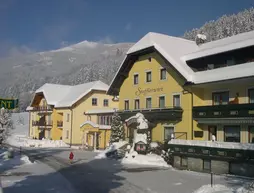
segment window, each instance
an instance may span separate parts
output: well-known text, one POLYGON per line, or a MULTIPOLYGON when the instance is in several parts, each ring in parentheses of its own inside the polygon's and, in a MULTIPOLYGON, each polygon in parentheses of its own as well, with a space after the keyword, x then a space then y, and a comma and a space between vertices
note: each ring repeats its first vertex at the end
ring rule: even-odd
POLYGON ((99 116, 98 117, 98 124, 101 125, 110 125, 112 120, 112 116, 110 115, 103 116, 105 115, 101 116, 103 115, 99 116))
POLYGON ((249 89, 248 92, 249 99, 249 103, 254 103, 254 89, 249 89))
POLYGON ((197 138, 202 138, 203 136, 203 131, 194 131, 194 137, 197 138))
POLYGON ((215 92, 217 93, 213 93, 213 105, 224 105, 228 104, 229 100, 229 92, 215 92))
POLYGON ((254 143, 254 126, 250 126, 249 129, 249 143, 254 143))
POLYGON ((92 98, 92 106, 97 106, 97 98, 92 98))
POLYGON ((152 80, 152 72, 150 71, 148 72, 146 72, 146 82, 151 82, 152 80))
POLYGON ((240 142, 240 126, 225 126, 224 129, 224 136, 225 134, 224 141, 227 142, 240 142))
POLYGON ((166 70, 167 69, 164 68, 160 69, 160 80, 166 80, 166 70))
POLYGON ((165 96, 160 96, 159 99, 159 108, 165 108, 165 96))
POLYGON ((174 127, 172 126, 164 126, 164 140, 167 141, 172 140, 170 139, 174 138, 174 127))
POLYGON ((69 137, 69 130, 66 130, 66 139, 70 138, 69 137))
POLYGON ((180 103, 180 94, 174 94, 173 97, 173 107, 180 107, 181 106, 180 103))
POLYGON ((70 116, 69 112, 68 114, 67 112, 67 120, 65 121, 69 122, 70 116))
POLYGON ((108 101, 109 103, 108 99, 104 99, 103 104, 104 107, 108 107, 108 101))
POLYGON ((137 85, 138 83, 139 78, 138 80, 139 76, 138 74, 134 74, 134 85, 137 85))
POLYGON ((205 160, 204 158, 203 163, 203 170, 208 171, 212 170, 211 169, 211 160, 205 160))
POLYGON ((148 98, 146 98, 146 108, 150 109, 152 106, 152 98, 150 97, 148 98))
POLYGON ((129 110, 129 100, 125 100, 124 103, 124 108, 125 110, 129 110))
POLYGON ((140 109, 139 99, 135 99, 134 104, 134 109, 140 109))

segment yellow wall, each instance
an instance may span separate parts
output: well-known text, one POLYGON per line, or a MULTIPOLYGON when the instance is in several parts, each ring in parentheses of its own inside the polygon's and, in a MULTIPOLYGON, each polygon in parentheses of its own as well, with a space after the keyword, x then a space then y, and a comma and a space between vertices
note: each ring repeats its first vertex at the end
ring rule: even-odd
POLYGON ((194 100, 194 105, 192 106, 201 106, 212 105, 212 93, 215 92, 225 91, 229 91, 229 95, 230 99, 228 100, 232 101, 235 97, 236 93, 239 93, 239 103, 248 103, 248 89, 253 88, 254 88, 254 84, 252 80, 248 80, 248 79, 242 81, 240 80, 232 81, 229 83, 222 82, 205 85, 203 86, 201 85, 199 86, 204 88, 192 88, 194 94, 198 99, 198 96, 203 96, 202 100, 194 100))
POLYGON ((183 94, 183 87, 184 81, 171 66, 170 66, 156 53, 146 55, 142 56, 136 61, 131 69, 128 74, 128 77, 126 78, 121 86, 119 94, 119 109, 122 110, 124 109, 124 102, 127 98, 129 101, 130 109, 134 109, 134 99, 140 99, 140 109, 145 108, 146 102, 146 97, 152 97, 152 108, 158 108, 159 104, 159 95, 165 95, 165 101, 166 107, 173 107, 173 94, 179 93, 181 98, 181 107, 183 108, 183 112, 182 121, 178 123, 164 122, 158 121, 157 125, 153 128, 152 133, 152 140, 155 141, 157 140, 160 141, 164 140, 164 129, 162 125, 166 125, 175 124, 175 132, 188 132, 187 138, 191 139, 191 94, 183 94), (136 93, 138 90, 138 88, 144 89, 149 88, 163 88, 163 91, 157 92, 151 92, 144 95, 137 96, 136 93), (167 80, 160 80, 160 71, 161 67, 166 67, 167 71, 167 80), (152 82, 146 84, 146 71, 152 71, 152 82), (139 85, 133 85, 134 80, 134 76, 135 72, 139 74, 139 85), (151 62, 147 61, 150 56, 152 58, 151 62))
POLYGON ((62 128, 59 128, 57 125, 57 121, 62 121, 63 119, 62 115, 55 109, 53 109, 52 118, 53 122, 53 126, 51 132, 51 136, 53 140, 60 140, 62 136, 62 128))

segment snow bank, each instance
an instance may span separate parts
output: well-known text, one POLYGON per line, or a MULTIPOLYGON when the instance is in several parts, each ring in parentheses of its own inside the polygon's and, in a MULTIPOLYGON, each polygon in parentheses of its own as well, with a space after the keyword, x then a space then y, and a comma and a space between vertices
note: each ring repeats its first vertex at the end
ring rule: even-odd
POLYGON ((197 146, 210 147, 218 148, 235 149, 253 150, 254 150, 254 144, 246 143, 242 143, 226 142, 222 142, 214 141, 216 142, 208 141, 190 140, 172 139, 172 140, 167 143, 170 144, 187 145, 193 146, 197 146))
POLYGON ((209 185, 205 185, 201 187, 197 190, 192 193, 254 193, 254 183, 250 184, 247 184, 247 186, 244 186, 237 189, 230 188, 224 185, 218 184, 217 184, 212 187, 211 187, 210 183, 209 185))
POLYGON ((25 164, 34 164, 29 160, 28 156, 23 156, 19 159, 25 164))
POLYGON ((31 139, 26 137, 22 137, 14 135, 15 136, 11 136, 7 139, 7 143, 13 146, 20 147, 43 147, 69 147, 69 145, 68 145, 61 140, 50 140, 46 139, 40 140, 31 139))
POLYGON ((98 155, 95 156, 95 159, 102 159, 107 157, 106 154, 120 148, 128 143, 129 142, 123 141, 119 141, 121 142, 115 142, 106 149, 98 154, 98 155))
POLYGON ((218 185, 214 185, 212 188, 211 185, 205 185, 200 188, 192 193, 233 193, 233 190, 223 185, 217 184, 218 185))
POLYGON ((164 160, 162 157, 155 154, 151 154, 143 155, 139 154, 135 151, 131 153, 129 153, 127 152, 125 156, 122 160, 121 163, 123 164, 127 164, 144 165, 151 166, 166 167, 170 167, 164 160))

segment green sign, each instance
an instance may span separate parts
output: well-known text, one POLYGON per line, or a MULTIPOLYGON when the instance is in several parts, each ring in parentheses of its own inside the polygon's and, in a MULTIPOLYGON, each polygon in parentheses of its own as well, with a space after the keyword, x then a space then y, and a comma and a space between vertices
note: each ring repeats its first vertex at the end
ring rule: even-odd
POLYGON ((10 109, 14 109, 18 107, 18 104, 19 100, 17 99, 4 99, 0 98, 0 108, 10 109))

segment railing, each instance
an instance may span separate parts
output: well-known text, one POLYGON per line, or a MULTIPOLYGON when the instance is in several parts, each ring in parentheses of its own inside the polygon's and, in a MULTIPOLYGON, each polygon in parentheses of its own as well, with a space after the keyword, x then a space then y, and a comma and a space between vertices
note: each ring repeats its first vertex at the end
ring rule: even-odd
POLYGON ((225 105, 221 105, 205 106, 199 106, 193 107, 193 118, 223 118, 230 117, 228 118, 239 117, 254 117, 254 104, 229 104, 225 105))
POLYGON ((32 126, 52 126, 53 125, 53 121, 32 121, 32 126))
POLYGON ((57 121, 57 127, 63 127, 63 121, 57 121))
POLYGON ((139 112, 143 114, 144 114, 145 118, 146 118, 150 121, 155 120, 167 120, 178 121, 182 119, 182 113, 183 111, 181 107, 180 107, 166 106, 162 108, 157 107, 153 108, 136 109, 126 110, 121 110, 117 111, 123 120, 125 120, 129 118, 139 112))
POLYGON ((52 111, 53 110, 52 107, 48 106, 37 106, 39 107, 34 107, 34 110, 39 111, 44 111, 42 112, 48 111, 52 111))

